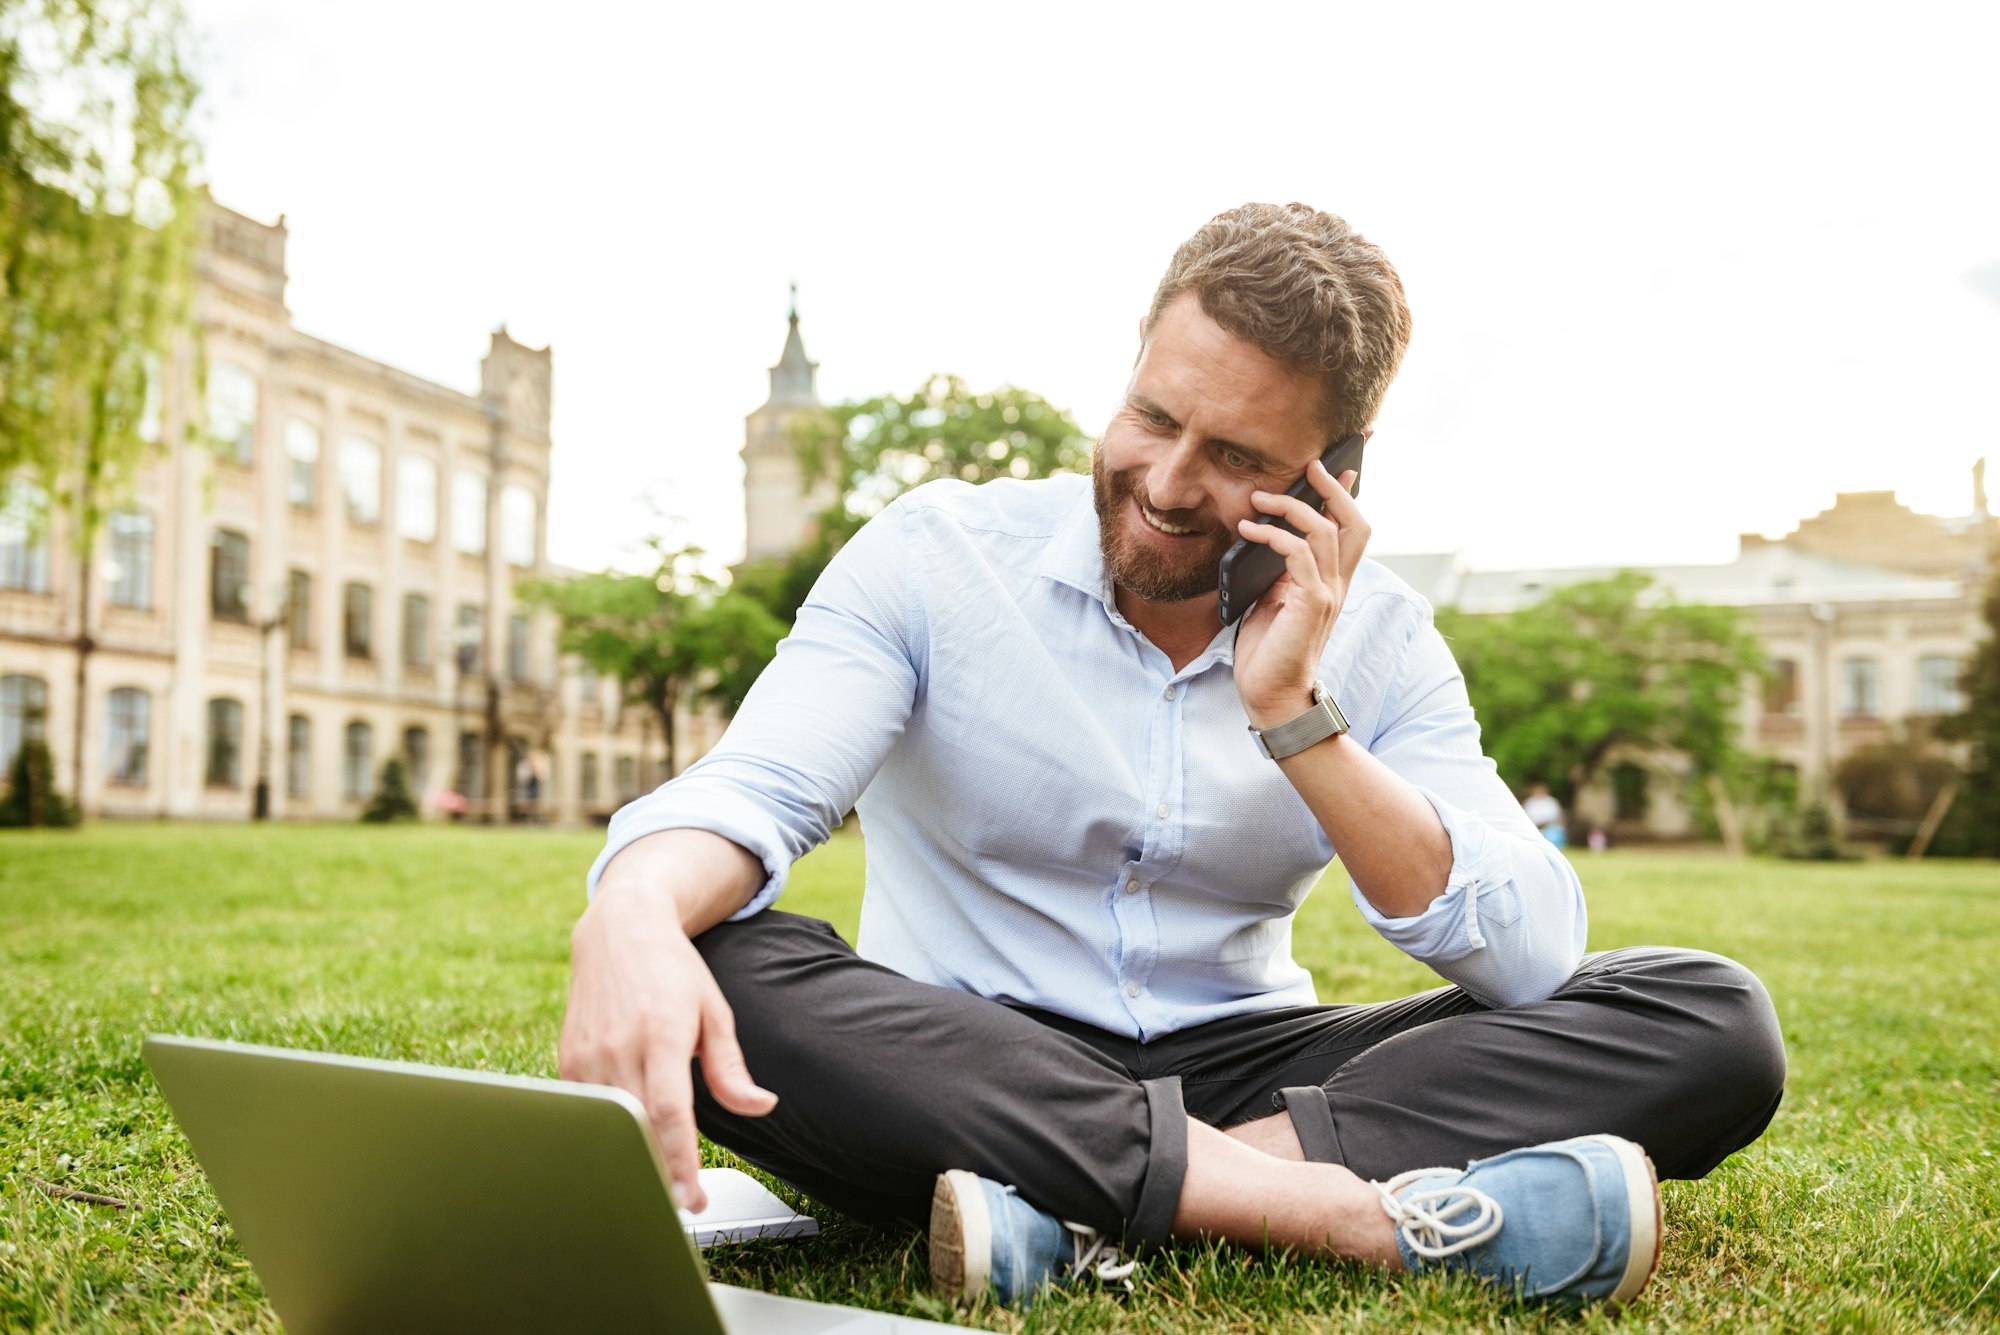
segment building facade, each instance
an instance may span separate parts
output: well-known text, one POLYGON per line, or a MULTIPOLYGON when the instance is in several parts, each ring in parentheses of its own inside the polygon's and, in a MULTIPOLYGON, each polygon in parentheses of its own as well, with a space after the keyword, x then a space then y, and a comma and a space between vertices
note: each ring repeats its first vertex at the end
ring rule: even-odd
POLYGON ((795 289, 787 336, 778 363, 769 369, 770 391, 766 402, 746 417, 745 444, 741 452, 745 468, 746 562, 783 558, 807 541, 818 517, 838 499, 836 479, 825 475, 807 484, 793 431, 802 419, 825 411, 816 391, 817 364, 808 359, 801 339, 795 289))
POLYGON ((249 818, 261 800, 277 817, 351 819, 367 804, 389 756, 402 757, 412 791, 471 819, 597 820, 657 781, 658 731, 642 710, 621 708, 616 687, 557 655, 554 619, 517 598, 521 581, 561 574, 545 558, 552 356, 495 331, 475 395, 442 387, 295 330, 285 303, 287 229, 214 207, 208 219, 196 300, 200 339, 161 376, 158 449, 102 532, 93 580, 84 581, 67 547, 64 514, 31 522, 41 500, 27 478, 0 479, 0 761, 29 736, 46 737, 68 789, 79 699, 85 700, 81 805, 99 816, 249 818), (85 629, 94 645, 78 690, 78 634, 85 629))

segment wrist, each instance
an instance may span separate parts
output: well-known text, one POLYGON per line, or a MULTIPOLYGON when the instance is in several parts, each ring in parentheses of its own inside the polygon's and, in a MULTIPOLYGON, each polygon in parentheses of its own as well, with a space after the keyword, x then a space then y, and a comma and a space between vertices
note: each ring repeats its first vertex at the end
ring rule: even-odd
POLYGON ((1285 688, 1277 692, 1264 695, 1255 700, 1247 698, 1243 700, 1247 722, 1252 729, 1260 732, 1284 724, 1313 707, 1316 700, 1316 682, 1309 680, 1303 684, 1285 688))

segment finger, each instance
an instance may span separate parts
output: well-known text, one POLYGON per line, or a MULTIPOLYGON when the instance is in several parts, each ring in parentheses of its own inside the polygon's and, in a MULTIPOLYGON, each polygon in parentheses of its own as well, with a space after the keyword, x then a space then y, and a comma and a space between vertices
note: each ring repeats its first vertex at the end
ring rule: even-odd
POLYGON ((1340 562, 1336 567, 1343 581, 1351 579, 1364 551, 1372 530, 1355 499, 1348 490, 1358 476, 1355 470, 1347 470, 1335 481, 1316 460, 1307 471, 1325 498, 1326 517, 1341 531, 1340 562))
POLYGON ((1296 499, 1285 493, 1257 491, 1250 496, 1253 506, 1263 512, 1281 519, 1302 532, 1309 532, 1316 528, 1329 527, 1334 522, 1308 501, 1296 499))
POLYGON ((757 1085, 749 1073, 734 1031, 733 1018, 726 1003, 718 997, 704 1011, 699 1053, 703 1078, 715 1100, 728 1111, 747 1116, 762 1116, 771 1111, 778 1101, 777 1095, 757 1085))
POLYGON ((706 1199, 699 1182, 699 1149, 692 1113, 692 1084, 688 1058, 675 1058, 670 1048, 662 1044, 649 1051, 644 1074, 644 1103, 654 1136, 669 1174, 679 1190, 680 1204, 696 1212, 706 1207, 706 1199))
MULTIPOLYGON (((1244 537, 1269 547, 1285 558, 1285 571, 1291 587, 1282 598, 1295 591, 1307 596, 1331 597, 1323 574, 1307 539, 1271 525, 1262 525, 1250 520, 1239 522, 1239 531, 1244 537)), ((1275 582, 1271 589, 1264 597, 1269 600, 1280 585, 1275 582)))

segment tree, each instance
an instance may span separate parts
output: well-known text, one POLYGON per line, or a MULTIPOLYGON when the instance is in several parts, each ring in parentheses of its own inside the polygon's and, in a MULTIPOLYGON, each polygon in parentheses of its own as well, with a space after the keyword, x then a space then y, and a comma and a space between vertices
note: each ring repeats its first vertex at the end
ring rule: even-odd
POLYGON ((1967 743, 1968 755, 1957 795, 1931 848, 1940 854, 2000 856, 2000 562, 1996 562, 1983 604, 1983 616, 1988 629, 1960 680, 1966 708, 1939 723, 1938 736, 1967 743))
POLYGON ((628 701, 649 708, 660 725, 668 773, 678 772, 675 712, 683 703, 713 702, 729 717, 774 653, 786 627, 759 601, 728 589, 698 571, 699 549, 655 545, 658 567, 652 574, 594 573, 568 579, 525 582, 517 592, 525 600, 553 610, 560 621, 559 643, 564 651, 576 653, 601 674, 618 679, 628 701))
POLYGON ((53 759, 46 742, 38 738, 28 738, 20 744, 10 770, 7 791, 0 799, 0 827, 15 826, 69 827, 78 824, 77 809, 56 790, 53 759))
POLYGON ((0 477, 26 475, 38 482, 51 510, 66 515, 68 544, 77 568, 75 732, 72 787, 81 792, 92 638, 89 613, 94 556, 105 516, 127 491, 156 434, 158 374, 186 325, 193 290, 195 237, 201 200, 192 180, 199 155, 190 124, 198 89, 188 65, 189 35, 176 0, 0 0, 0 271, 0 477))
POLYGON ((840 502, 820 517, 814 538, 785 559, 740 567, 733 586, 756 599, 781 620, 789 624, 816 578, 841 544, 898 495, 928 481, 952 477, 977 484, 999 478, 1037 478, 1089 469, 1092 441, 1066 413, 1031 391, 1008 385, 975 395, 958 376, 937 373, 908 395, 853 400, 799 419, 793 428, 807 487, 832 473, 839 481, 840 502))
POLYGON ((1500 617, 1441 612, 1438 623, 1452 642, 1480 723, 1487 753, 1514 787, 1542 779, 1567 807, 1619 745, 1678 752, 1690 759, 1696 779, 1730 782, 1747 767, 1738 741, 1735 715, 1744 677, 1763 671, 1763 653, 1733 608, 1676 604, 1655 594, 1650 576, 1625 571, 1615 577, 1565 586, 1538 603, 1500 617))
POLYGON ((400 756, 392 756, 385 762, 376 792, 360 818, 366 823, 389 823, 417 819, 418 813, 417 806, 408 788, 403 762, 400 756))

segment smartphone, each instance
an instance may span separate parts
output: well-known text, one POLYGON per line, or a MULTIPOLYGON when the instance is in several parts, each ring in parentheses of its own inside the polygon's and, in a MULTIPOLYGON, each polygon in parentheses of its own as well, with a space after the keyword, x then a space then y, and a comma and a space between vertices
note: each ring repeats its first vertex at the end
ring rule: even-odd
MULTIPOLYGON (((1219 578, 1220 615, 1223 625, 1232 624, 1258 601, 1284 571, 1285 559, 1269 546, 1239 538, 1221 559, 1219 578)), ((1321 457, 1321 461, 1334 478, 1351 469, 1357 474, 1349 492, 1357 498, 1366 436, 1356 432, 1332 443, 1321 457)), ((1286 493, 1294 499, 1317 502, 1318 494, 1304 475, 1286 493)), ((1285 531, 1296 534, 1299 530, 1276 516, 1259 513, 1255 522, 1280 525, 1285 531)))

